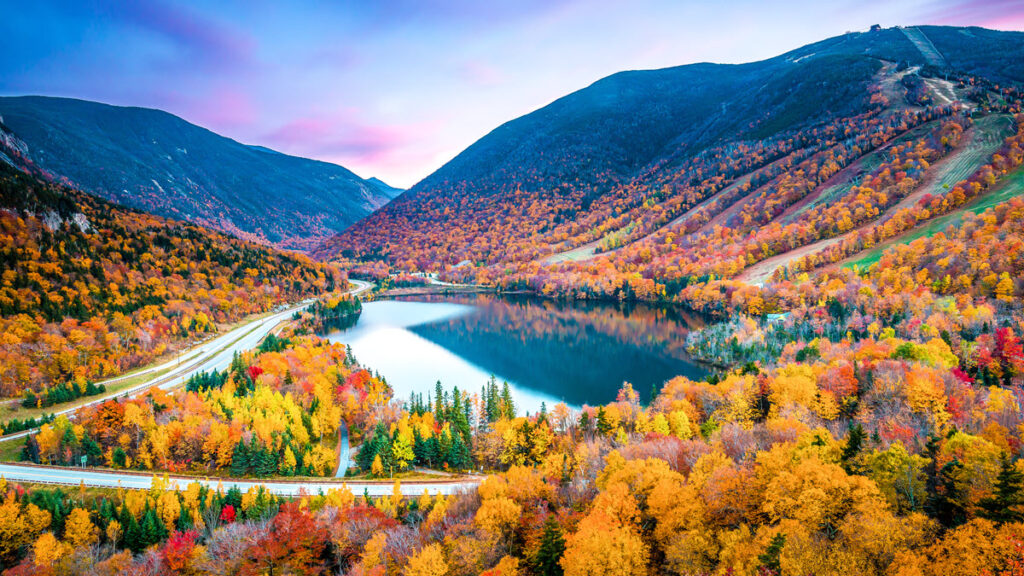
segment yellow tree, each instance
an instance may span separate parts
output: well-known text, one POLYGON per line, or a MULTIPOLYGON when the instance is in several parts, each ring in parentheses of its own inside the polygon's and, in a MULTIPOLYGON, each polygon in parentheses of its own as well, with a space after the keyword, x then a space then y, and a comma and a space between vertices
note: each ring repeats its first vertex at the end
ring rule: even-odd
POLYGON ((23 511, 13 491, 9 491, 4 501, 0 506, 0 564, 9 566, 13 564, 22 548, 32 542, 41 531, 50 525, 51 518, 50 513, 40 509, 32 504, 28 504, 23 511))
POLYGON ((33 552, 35 563, 40 566, 51 567, 70 552, 68 545, 60 541, 50 532, 45 532, 36 541, 33 546, 33 552))
POLYGON ((403 573, 406 576, 445 576, 449 568, 444 556, 441 546, 437 543, 433 543, 421 549, 415 556, 411 557, 403 573))
POLYGON ((597 574, 608 576, 646 576, 649 551, 647 546, 632 526, 624 525, 599 509, 592 512, 580 522, 578 531, 567 539, 565 553, 560 562, 566 576, 586 576, 597 574))
POLYGON ((80 508, 74 508, 69 515, 65 523, 64 540, 74 548, 85 547, 94 544, 98 539, 98 530, 91 520, 87 511, 80 508))
POLYGON ((522 514, 522 507, 509 498, 503 496, 485 500, 479 508, 475 517, 475 523, 490 534, 501 537, 509 534, 522 514))

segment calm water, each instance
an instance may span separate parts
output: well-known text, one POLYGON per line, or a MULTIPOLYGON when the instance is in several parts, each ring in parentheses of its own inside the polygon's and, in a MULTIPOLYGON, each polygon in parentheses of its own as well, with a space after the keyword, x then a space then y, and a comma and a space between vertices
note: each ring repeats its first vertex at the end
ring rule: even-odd
POLYGON ((453 386, 476 393, 491 376, 509 383, 520 412, 538 410, 542 401, 550 407, 559 401, 575 406, 612 401, 624 381, 629 381, 645 400, 653 387, 679 374, 701 379, 708 371, 685 355, 684 340, 689 329, 700 325, 699 319, 671 310, 641 306, 624 307, 606 303, 561 303, 533 298, 474 295, 466 296, 426 296, 366 303, 355 327, 327 334, 330 340, 349 344, 359 362, 384 376, 400 399, 408 398, 411 392, 430 393, 439 379, 448 390, 453 386))

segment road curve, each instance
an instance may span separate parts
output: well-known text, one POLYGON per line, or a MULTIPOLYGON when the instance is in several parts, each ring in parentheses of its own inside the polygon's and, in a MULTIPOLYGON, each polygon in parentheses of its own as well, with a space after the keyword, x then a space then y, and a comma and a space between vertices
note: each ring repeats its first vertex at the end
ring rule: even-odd
MULTIPOLYGON (((58 415, 71 413, 89 405, 101 403, 111 398, 138 394, 153 386, 169 389, 179 386, 192 375, 203 371, 220 370, 229 366, 235 352, 253 348, 279 324, 314 301, 309 299, 273 315, 241 326, 187 353, 192 362, 132 388, 98 398, 86 404, 54 412, 58 415)), ((75 486, 82 484, 89 487, 106 488, 151 489, 154 475, 84 468, 45 466, 20 463, 0 463, 0 477, 13 481, 75 486)), ((393 484, 388 482, 290 481, 266 481, 169 476, 179 489, 194 481, 215 489, 219 485, 225 490, 235 486, 244 492, 255 486, 262 486, 271 493, 283 496, 310 494, 346 486, 355 494, 386 495, 393 493, 393 484)), ((410 481, 401 485, 401 492, 407 496, 421 495, 425 490, 433 494, 450 494, 473 489, 481 482, 481 477, 468 477, 463 479, 446 481, 410 481)), ((356 280, 350 280, 356 287, 348 293, 355 296, 373 288, 373 283, 356 280)), ((350 462, 346 428, 343 440, 343 459, 350 462)), ((29 430, 0 438, 5 441, 19 438, 37 431, 29 430)))
MULTIPOLYGON (((295 312, 308 306, 313 300, 307 300, 271 316, 253 321, 228 332, 204 344, 192 360, 177 367, 166 373, 124 390, 100 396, 86 403, 52 412, 54 416, 67 415, 86 407, 102 403, 116 397, 127 397, 139 394, 154 386, 167 390, 183 384, 189 377, 200 372, 224 369, 229 366, 235 352, 253 348, 277 325, 292 316, 295 312)), ((0 437, 3 441, 20 438, 35 433, 37 428, 0 437)))
MULTIPOLYGON (((295 312, 304 309, 312 303, 315 299, 308 299, 267 317, 249 322, 211 340, 183 354, 179 363, 178 359, 129 375, 133 376, 163 369, 173 364, 179 364, 168 372, 127 389, 97 397, 87 403, 51 412, 56 416, 70 414, 85 407, 99 404, 116 397, 130 397, 141 393, 154 386, 167 390, 180 386, 190 377, 198 373, 225 369, 230 365, 235 352, 242 352, 254 348, 280 323, 292 317, 295 312)), ((356 280, 349 280, 356 287, 348 292, 354 296, 373 288, 373 283, 356 280)), ((16 439, 35 433, 38 429, 31 429, 0 437, 0 441, 16 439)))
MULTIPOLYGON (((0 477, 10 481, 76 486, 83 484, 88 487, 106 488, 151 489, 155 476, 143 474, 91 469, 67 468, 23 464, 1 463, 0 468, 0 477)), ((372 496, 391 495, 394 485, 390 482, 293 481, 268 481, 169 476, 169 480, 180 490, 194 481, 211 488, 217 488, 219 484, 225 491, 235 486, 244 492, 255 486, 262 486, 271 493, 282 496, 297 496, 303 494, 313 494, 347 486, 355 495, 368 494, 372 496)), ((440 481, 436 480, 426 481, 422 480, 403 482, 399 488, 404 496, 420 496, 425 490, 430 493, 447 495, 475 489, 481 480, 478 476, 463 479, 440 481)))

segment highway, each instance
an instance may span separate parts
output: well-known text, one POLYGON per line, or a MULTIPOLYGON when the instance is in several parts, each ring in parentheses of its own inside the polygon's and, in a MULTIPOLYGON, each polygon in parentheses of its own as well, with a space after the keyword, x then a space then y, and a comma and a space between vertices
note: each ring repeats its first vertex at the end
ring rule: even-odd
MULTIPOLYGON (((209 341, 183 354, 180 365, 177 360, 144 370, 131 375, 166 369, 171 363, 176 365, 170 371, 127 389, 98 397, 84 404, 53 411, 54 415, 70 414, 84 407, 99 404, 115 397, 128 397, 137 395, 154 386, 168 390, 184 384, 192 375, 205 371, 221 370, 229 367, 235 353, 255 348, 277 325, 291 318, 296 311, 303 309, 312 303, 314 299, 308 299, 272 315, 251 321, 209 341)), ((350 280, 356 287, 349 292, 353 297, 372 288, 372 283, 354 280, 350 280)), ((0 441, 20 438, 35 433, 38 429, 33 429, 0 437, 0 441)))
MULTIPOLYGON (((22 464, 2 463, 0 467, 0 477, 13 481, 78 486, 80 482, 89 487, 139 489, 150 490, 154 476, 88 469, 52 467, 22 464)), ((394 485, 389 482, 292 481, 268 481, 168 476, 178 489, 183 489, 190 483, 197 481, 206 486, 215 488, 219 485, 226 491, 235 485, 244 492, 255 486, 262 486, 271 493, 283 496, 297 496, 301 493, 312 494, 346 486, 357 496, 367 493, 372 496, 391 495, 394 485)), ((421 495, 425 489, 432 494, 448 494, 475 489, 481 478, 473 477, 466 479, 447 481, 411 481, 401 483, 402 495, 411 496, 421 495)))
MULTIPOLYGON (((183 354, 180 364, 167 373, 128 389, 102 396, 83 405, 53 412, 58 415, 72 413, 86 406, 101 403, 114 397, 135 396, 154 386, 167 390, 180 386, 191 376, 203 371, 222 370, 229 366, 235 353, 254 348, 276 327, 313 302, 309 299, 270 316, 252 321, 183 354)), ((150 475, 97 469, 45 466, 17 463, 0 463, 0 477, 13 481, 77 486, 81 483, 88 487, 150 489, 154 477, 150 475)), ((180 489, 195 480, 214 488, 220 483, 225 491, 235 485, 244 492, 259 484, 276 495, 297 496, 300 492, 314 494, 320 491, 346 486, 357 495, 367 493, 373 496, 392 494, 393 486, 391 482, 285 481, 262 482, 257 480, 213 479, 178 476, 171 476, 180 489)), ((401 485, 403 495, 412 496, 422 494, 424 489, 433 494, 449 494, 474 488, 481 481, 477 476, 459 480, 443 481, 410 481, 401 485)), ((347 429, 342 422, 338 474, 342 476, 351 462, 347 429)), ((356 280, 349 281, 356 286, 349 294, 355 296, 373 288, 373 283, 356 280)), ((1 437, 0 441, 13 440, 37 432, 30 430, 1 437)), ((133 374, 163 370, 171 364, 178 364, 177 360, 133 374)))
MULTIPOLYGON (((255 320, 232 330, 202 345, 198 351, 189 351, 190 358, 166 373, 129 388, 113 393, 100 396, 86 403, 52 412, 56 416, 70 414, 88 406, 99 404, 116 397, 128 397, 137 395, 156 385, 165 390, 182 385, 191 376, 200 372, 224 369, 229 366, 235 353, 253 348, 277 325, 291 317, 295 312, 308 306, 313 300, 306 300, 299 304, 267 317, 255 320)), ((16 439, 35 433, 38 429, 33 429, 4 436, 0 440, 16 439)))

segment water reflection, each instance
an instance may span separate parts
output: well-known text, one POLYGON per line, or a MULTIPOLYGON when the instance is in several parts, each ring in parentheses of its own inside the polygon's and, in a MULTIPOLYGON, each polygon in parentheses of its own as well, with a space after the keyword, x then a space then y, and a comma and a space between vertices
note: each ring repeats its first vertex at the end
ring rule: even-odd
POLYGON ((509 382, 520 410, 536 411, 543 401, 549 405, 561 400, 573 406, 611 401, 624 381, 630 381, 645 399, 653 386, 679 374, 700 379, 707 371, 687 357, 684 348, 686 332, 700 322, 675 310, 643 306, 622 307, 604 303, 567 304, 532 298, 473 295, 445 297, 431 296, 365 303, 360 320, 351 328, 330 333, 329 339, 350 344, 357 359, 384 375, 399 397, 408 397, 410 392, 430 392, 436 380, 476 393, 491 375, 509 382))

